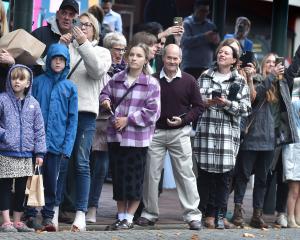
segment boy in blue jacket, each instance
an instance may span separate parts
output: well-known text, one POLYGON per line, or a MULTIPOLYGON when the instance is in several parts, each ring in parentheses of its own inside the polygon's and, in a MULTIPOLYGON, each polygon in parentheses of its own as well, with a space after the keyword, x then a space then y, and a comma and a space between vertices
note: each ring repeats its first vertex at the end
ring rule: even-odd
POLYGON ((47 55, 46 66, 46 72, 33 80, 32 94, 39 102, 44 120, 46 136, 47 152, 44 159, 43 172, 44 185, 45 205, 41 211, 43 219, 42 226, 36 222, 37 209, 33 208, 27 208, 25 216, 27 220, 27 226, 37 230, 42 229, 48 231, 56 231, 58 226, 53 224, 52 220, 55 212, 54 208, 55 204, 56 196, 60 194, 63 190, 63 186, 64 179, 59 178, 60 170, 65 171, 72 151, 76 135, 78 116, 78 98, 76 86, 70 81, 66 79, 70 69, 70 58, 68 48, 62 44, 54 44, 49 47, 47 55))

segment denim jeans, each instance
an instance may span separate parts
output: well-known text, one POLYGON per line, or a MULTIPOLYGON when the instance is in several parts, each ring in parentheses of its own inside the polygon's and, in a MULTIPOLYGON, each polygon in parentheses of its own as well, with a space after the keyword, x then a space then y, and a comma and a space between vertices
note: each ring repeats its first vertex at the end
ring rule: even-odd
POLYGON ((75 178, 76 192, 75 207, 77 211, 82 211, 87 212, 89 194, 90 186, 90 162, 89 158, 96 126, 96 115, 92 113, 84 112, 79 112, 78 117, 78 126, 77 131, 76 138, 72 154, 73 159, 75 168, 75 178))
MULTIPOLYGON (((42 168, 43 180, 44 187, 45 205, 42 209, 41 212, 43 218, 48 218, 52 219, 54 215, 53 207, 55 206, 56 197, 57 183, 61 160, 62 159, 61 155, 55 154, 48 152, 45 156, 42 168)), ((38 210, 37 212, 36 208, 30 207, 26 207, 25 212, 26 219, 27 218, 32 217, 36 217, 38 210)))
POLYGON ((63 197, 65 190, 66 179, 68 170, 69 160, 70 159, 63 159, 61 162, 60 167, 59 174, 57 182, 56 197, 55 202, 55 206, 59 206, 63 199, 63 197))
POLYGON ((98 204, 102 189, 103 184, 106 176, 107 174, 109 163, 108 152, 102 151, 93 151, 91 154, 90 162, 91 174, 91 182, 90 187, 89 200, 88 207, 94 207, 98 208, 98 204))

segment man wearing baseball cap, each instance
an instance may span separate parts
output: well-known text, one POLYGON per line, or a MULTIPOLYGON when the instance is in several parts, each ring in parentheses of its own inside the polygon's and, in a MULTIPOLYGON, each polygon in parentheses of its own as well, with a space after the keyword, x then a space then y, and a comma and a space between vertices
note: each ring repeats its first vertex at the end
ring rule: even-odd
POLYGON ((50 17, 47 21, 47 26, 43 26, 38 28, 32 32, 32 35, 41 41, 45 44, 46 44, 46 48, 44 52, 43 56, 47 53, 48 49, 48 48, 51 44, 59 42, 61 35, 71 32, 72 26, 72 20, 78 16, 79 12, 79 6, 77 1, 75 0, 63 0, 55 16, 50 17))

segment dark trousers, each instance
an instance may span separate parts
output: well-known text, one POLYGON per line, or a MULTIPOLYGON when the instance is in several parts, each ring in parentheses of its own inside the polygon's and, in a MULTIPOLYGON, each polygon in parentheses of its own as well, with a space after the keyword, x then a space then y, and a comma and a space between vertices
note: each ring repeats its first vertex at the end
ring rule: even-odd
POLYGON ((285 182, 283 182, 283 173, 282 156, 280 153, 275 169, 274 169, 268 173, 267 184, 267 190, 265 196, 264 206, 263 209, 265 214, 274 214, 274 209, 278 212, 282 213, 286 212, 287 201, 288 191, 288 184, 285 182))
POLYGON ((237 162, 235 168, 235 175, 236 179, 234 189, 234 203, 238 203, 242 204, 245 193, 250 176, 254 173, 255 178, 254 182, 253 197, 253 208, 261 209, 263 208, 264 198, 266 190, 267 175, 269 171, 274 155, 274 151, 253 151, 241 150, 238 155, 237 162))
MULTIPOLYGON (((61 155, 54 154, 48 152, 45 157, 44 160, 42 168, 43 178, 44 189, 45 201, 45 206, 42 208, 41 213, 43 217, 44 218, 48 218, 52 219, 54 215, 54 213, 53 209, 55 205, 56 195, 57 185, 57 181, 60 169, 60 166, 62 158, 61 155)), ((31 207, 27 207, 26 210, 25 214, 27 218, 32 217, 36 217, 36 216, 38 212, 36 208, 31 207)))
POLYGON ((225 214, 226 212, 228 201, 230 186, 230 181, 232 176, 232 172, 231 171, 223 173, 212 173, 205 171, 201 169, 198 169, 198 176, 203 179, 206 179, 207 189, 206 195, 208 196, 206 207, 205 206, 206 212, 205 216, 215 216, 215 213, 220 213, 225 214))
POLYGON ((277 166, 278 166, 277 177, 277 183, 276 202, 276 206, 275 210, 280 213, 282 213, 286 212, 287 203, 288 191, 288 184, 285 182, 283 182, 283 170, 282 161, 280 161, 277 166))
MULTIPOLYGON (((15 189, 14 198, 12 202, 13 206, 12 207, 13 211, 19 212, 23 212, 24 211, 24 207, 25 193, 27 178, 29 177, 18 177, 20 178, 15 178, 15 189)), ((0 209, 1 211, 8 210, 10 209, 11 199, 11 195, 13 180, 13 178, 1 178, 0 181, 0 196, 1 194, 0 201, 0 209)))

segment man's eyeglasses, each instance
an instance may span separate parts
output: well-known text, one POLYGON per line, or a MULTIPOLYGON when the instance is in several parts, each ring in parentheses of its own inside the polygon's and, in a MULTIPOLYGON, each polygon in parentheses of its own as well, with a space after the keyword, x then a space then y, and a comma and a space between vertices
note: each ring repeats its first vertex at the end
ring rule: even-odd
POLYGON ((113 48, 115 47, 111 48, 115 51, 121 53, 119 54, 123 54, 127 51, 126 50, 125 48, 113 48))

